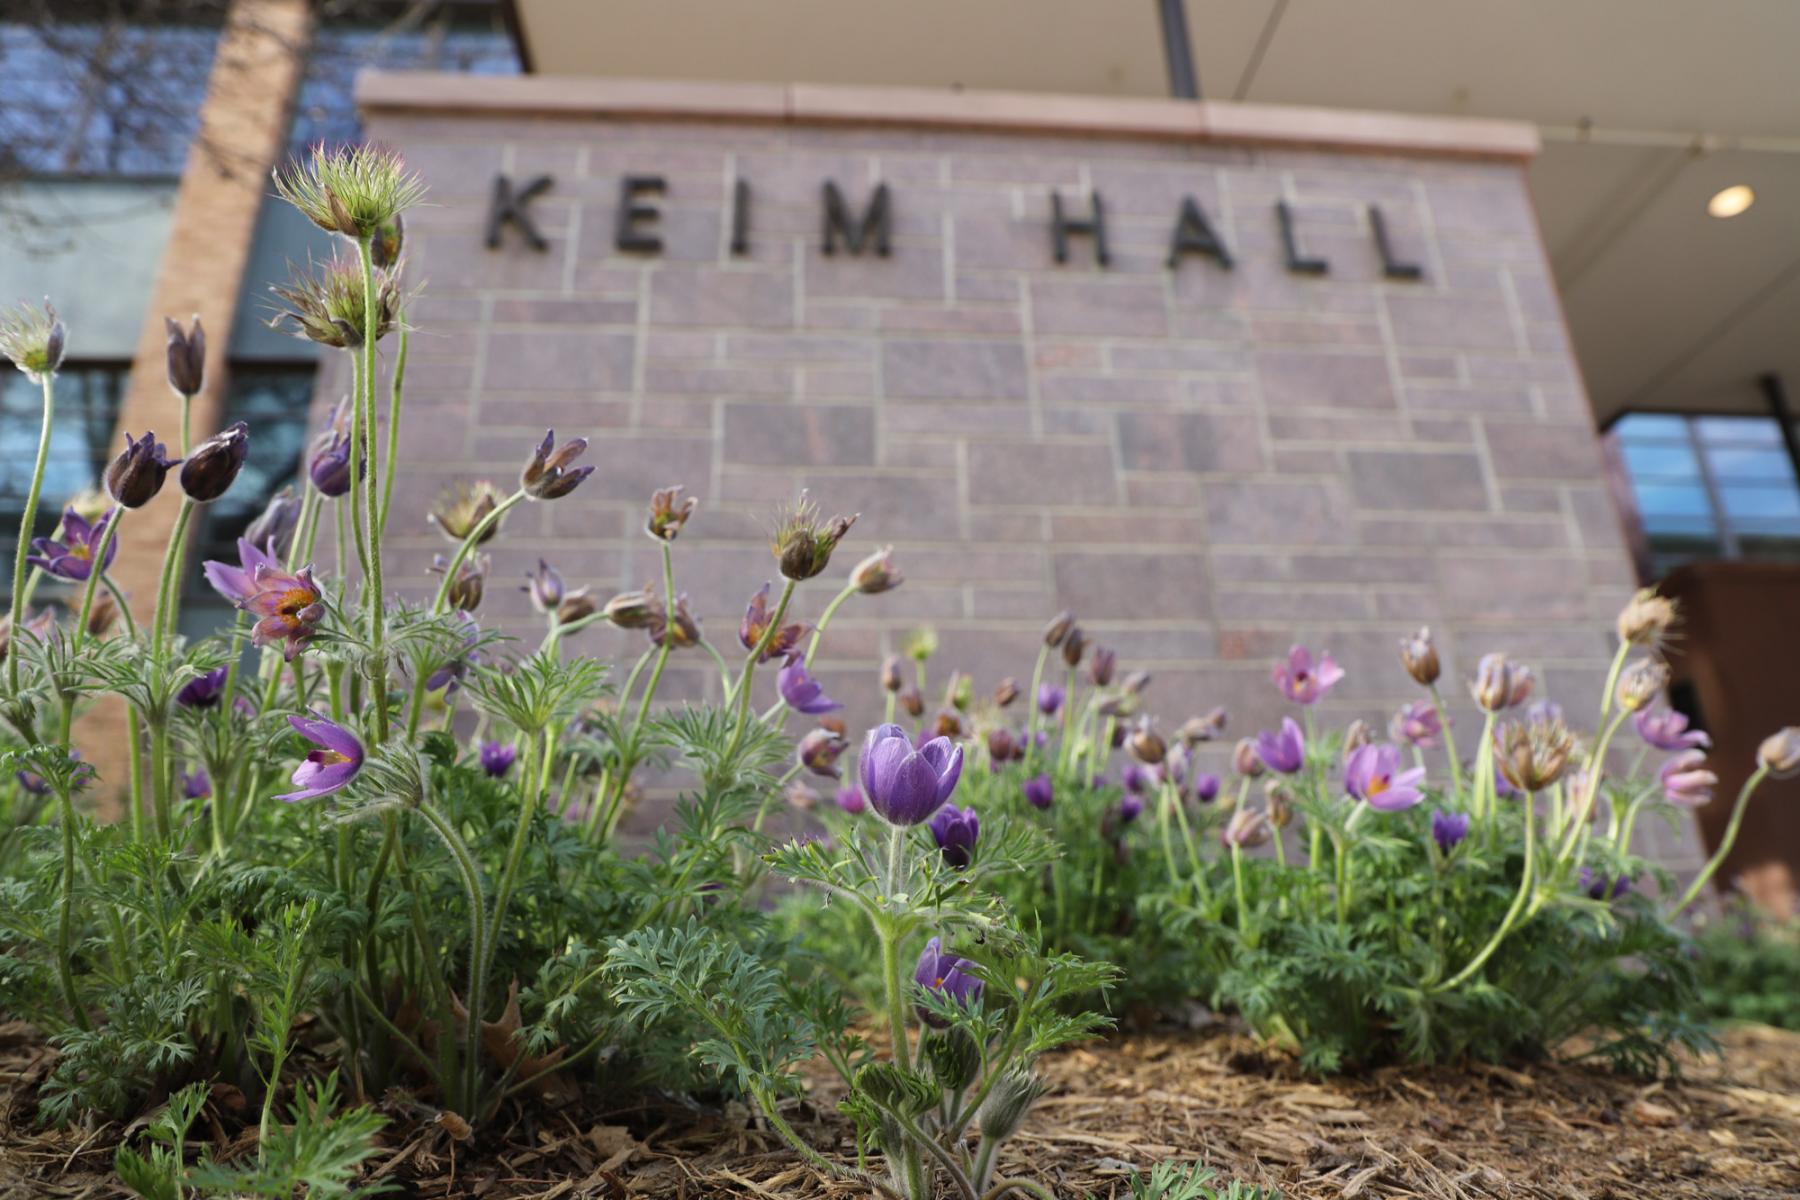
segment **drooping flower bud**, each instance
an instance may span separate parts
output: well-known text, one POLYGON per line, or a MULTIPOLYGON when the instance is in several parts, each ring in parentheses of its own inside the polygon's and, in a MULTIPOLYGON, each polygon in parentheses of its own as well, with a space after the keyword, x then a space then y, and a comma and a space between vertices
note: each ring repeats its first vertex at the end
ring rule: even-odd
POLYGON ((997 769, 1002 764, 1023 755, 1023 742, 1015 736, 1010 729, 1002 726, 993 728, 988 732, 986 742, 991 760, 997 769))
POLYGON ((1076 616, 1069 610, 1062 610, 1045 627, 1043 638, 1045 645, 1052 649, 1060 648, 1064 641, 1075 626, 1076 616))
POLYGON ((86 629, 88 635, 95 638, 103 638, 111 630, 119 615, 119 608, 110 590, 100 590, 95 594, 88 618, 86 629))
POLYGON ((1475 680, 1471 683, 1471 695, 1484 711, 1497 712, 1506 707, 1512 694, 1511 679, 1511 665, 1503 654, 1492 653, 1482 656, 1478 664, 1475 680))
POLYGON ((1144 718, 1128 736, 1126 744, 1129 751, 1138 761, 1151 765, 1162 763, 1167 755, 1167 747, 1164 740, 1151 724, 1148 718, 1144 718))
POLYGON ((194 314, 191 331, 184 331, 178 322, 165 316, 167 339, 166 361, 168 382, 177 394, 190 398, 199 394, 203 389, 205 372, 205 336, 199 316, 194 314))
POLYGON ((1617 631, 1622 640, 1633 645, 1651 647, 1659 646, 1678 617, 1678 609, 1674 600, 1658 595, 1654 588, 1644 588, 1635 593, 1620 612, 1617 621, 1617 631))
MULTIPOLYGON (((453 610, 466 613, 476 612, 483 598, 489 560, 485 555, 469 554, 459 564, 446 592, 446 598, 453 610)), ((449 571, 450 562, 441 555, 434 555, 431 571, 442 575, 449 571)))
POLYGON ((879 549, 859 562, 851 573, 850 583, 860 594, 871 595, 880 594, 900 586, 905 577, 894 567, 892 560, 893 549, 891 545, 879 549))
POLYGON ((586 587, 566 593, 556 610, 556 620, 559 625, 570 625, 596 615, 600 610, 598 602, 586 587))
POLYGON ((1012 1138, 1020 1130, 1031 1107, 1049 1088, 1025 1069, 1011 1068, 1001 1075, 978 1110, 977 1123, 984 1139, 998 1143, 1012 1138))
POLYGON ((1263 845, 1270 840, 1271 832, 1269 821, 1264 813, 1255 809, 1245 807, 1235 809, 1221 833, 1221 840, 1228 849, 1248 849, 1263 845))
POLYGON ((1095 650, 1088 663, 1089 680, 1097 687, 1106 687, 1112 682, 1116 667, 1116 652, 1109 648, 1096 646, 1095 650))
POLYGON ((245 529, 244 536, 251 544, 285 559, 296 530, 302 506, 292 487, 285 487, 272 496, 262 512, 245 529))
POLYGON ((1619 678, 1615 694, 1616 701, 1628 712, 1635 712, 1652 704, 1660 697, 1670 678, 1670 669, 1666 664, 1656 659, 1642 658, 1626 666, 1619 678))
POLYGON ((602 610, 610 623, 621 629, 643 629, 649 626, 661 608, 656 595, 647 583, 642 589, 618 594, 608 601, 602 610))
POLYGON ((127 432, 126 448, 107 468, 104 477, 106 491, 119 504, 128 509, 140 508, 156 496, 164 484, 167 472, 182 460, 166 458, 166 446, 156 441, 153 432, 134 442, 127 432))
POLYGON ((561 574, 540 557, 536 572, 526 572, 527 583, 521 590, 528 593, 534 610, 543 614, 549 614, 560 606, 566 594, 565 583, 561 574))
POLYGON ((1438 654, 1429 627, 1421 627, 1417 632, 1400 640, 1400 652, 1403 664, 1409 675, 1422 686, 1432 686, 1439 677, 1441 668, 1438 654))
POLYGON ((248 428, 245 422, 239 421, 197 445, 183 465, 179 477, 181 488, 195 503, 209 503, 223 496, 237 477, 248 455, 248 428))
POLYGON ((676 485, 657 490, 653 493, 645 528, 649 536, 658 541, 672 542, 679 536, 687 521, 698 507, 697 497, 681 497, 682 485, 676 485))
POLYGON ((662 606, 655 607, 651 612, 645 628, 652 643, 659 647, 666 646, 672 649, 688 648, 698 644, 702 635, 699 623, 690 610, 687 592, 677 594, 672 621, 662 606))
POLYGON ((1233 768, 1241 777, 1254 778, 1263 774, 1265 769, 1257 750, 1257 745, 1254 739, 1247 737, 1238 740, 1233 753, 1233 768))
POLYGON ((1185 742, 1191 745, 1214 740, 1227 727, 1228 715, 1224 707, 1215 707, 1203 716, 1193 717, 1183 724, 1177 735, 1185 742))
POLYGON ((881 688, 888 693, 898 693, 904 685, 903 672, 903 660, 897 655, 889 655, 884 659, 880 669, 879 679, 881 688))
POLYGON ((1800 727, 1789 726, 1782 729, 1763 740, 1757 752, 1757 764, 1775 777, 1785 779, 1800 773, 1800 727))
POLYGON ((521 472, 521 486, 529 498, 535 500, 553 500, 568 495, 595 469, 591 466, 572 469, 571 464, 584 453, 588 445, 587 438, 575 438, 557 445, 554 429, 548 431, 521 472))
POLYGON ((1086 648, 1086 640, 1082 631, 1078 626, 1070 629, 1061 644, 1062 657, 1066 665, 1072 669, 1080 664, 1086 648))
POLYGON ((813 578, 825 570, 836 547, 854 524, 859 514, 845 518, 839 515, 825 521, 805 491, 798 500, 781 515, 771 541, 771 549, 784 578, 797 581, 813 578))
POLYGON ((791 623, 770 633, 770 627, 773 617, 768 601, 770 584, 766 583, 750 598, 738 632, 740 643, 746 650, 761 650, 758 662, 766 662, 776 658, 784 658, 793 652, 805 629, 802 623, 791 623))
POLYGON ((1528 792, 1538 792, 1556 782, 1562 775, 1575 745, 1574 738, 1560 720, 1510 721, 1496 733, 1496 765, 1501 775, 1515 788, 1528 792))
POLYGON ((964 732, 963 715, 953 708, 945 707, 938 710, 934 718, 934 735, 954 739, 960 739, 964 732))
POLYGON ((799 742, 797 753, 798 762, 808 770, 817 775, 833 778, 839 778, 838 760, 847 745, 847 741, 841 733, 820 726, 808 732, 799 742))
POLYGON ((992 698, 996 706, 1002 708, 1010 706, 1020 695, 1021 690, 1017 680, 1011 677, 1005 677, 995 687, 992 698))
MULTIPOLYGON (((491 482, 479 481, 472 484, 459 483, 442 493, 427 516, 454 543, 462 543, 496 510, 502 498, 497 488, 491 482)), ((484 545, 499 533, 499 521, 488 525, 477 540, 477 545, 484 545)))

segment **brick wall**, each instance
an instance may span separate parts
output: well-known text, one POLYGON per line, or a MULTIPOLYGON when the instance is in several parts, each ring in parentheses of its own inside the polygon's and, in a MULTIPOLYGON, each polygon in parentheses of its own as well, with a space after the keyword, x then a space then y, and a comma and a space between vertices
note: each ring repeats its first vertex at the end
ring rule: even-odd
MULTIPOLYGON (((775 571, 760 531, 772 506, 808 487, 826 510, 863 514, 830 574, 802 592, 801 611, 815 616, 857 556, 891 541, 908 582, 894 593, 849 604, 832 627, 822 673, 833 693, 875 710, 875 666, 913 626, 930 623, 943 643, 932 675, 968 669, 983 690, 1005 674, 1028 676, 1044 618, 1072 606, 1091 636, 1156 675, 1150 708, 1171 725, 1215 703, 1230 707, 1234 735, 1278 718, 1268 666, 1294 640, 1330 650, 1350 672, 1325 707, 1330 720, 1384 717, 1415 692, 1396 661, 1396 638, 1424 622, 1437 630, 1451 681, 1492 648, 1530 661, 1572 713, 1591 713, 1610 649, 1607 630, 1633 579, 1523 177, 1523 163, 1119 137, 377 111, 370 130, 426 176, 434 206, 409 217, 411 273, 426 284, 413 342, 390 581, 417 594, 438 540, 422 516, 438 489, 460 478, 510 479, 543 429, 591 436, 596 474, 571 498, 518 511, 497 543, 484 617, 535 637, 526 599, 511 586, 540 555, 604 595, 657 577, 657 549, 639 530, 650 490, 680 482, 704 502, 678 547, 678 575, 717 645, 731 648, 745 597, 775 571), (892 256, 822 255, 820 186, 831 178, 857 210, 880 181, 893 191, 892 256), (538 254, 509 231, 499 251, 482 244, 488 193, 494 175, 555 177, 533 210, 550 247, 538 254), (622 174, 661 174, 661 255, 623 254, 612 247, 622 174), (1078 237, 1065 266, 1053 261, 1048 217, 1052 189, 1077 213, 1093 189, 1106 202, 1110 268, 1078 237), (1164 265, 1182 197, 1196 199, 1237 260, 1229 272, 1200 256, 1164 265), (1367 205, 1381 205, 1397 257, 1423 266, 1421 282, 1385 279, 1368 225, 1367 205), (1286 270, 1273 205, 1288 203, 1305 253, 1331 262, 1323 278, 1286 270), (732 179, 753 185, 750 253, 729 253, 732 179)), ((697 651, 672 668, 671 696, 717 691, 711 662, 697 651)), ((635 657, 638 637, 602 628, 579 637, 590 653, 635 657)))

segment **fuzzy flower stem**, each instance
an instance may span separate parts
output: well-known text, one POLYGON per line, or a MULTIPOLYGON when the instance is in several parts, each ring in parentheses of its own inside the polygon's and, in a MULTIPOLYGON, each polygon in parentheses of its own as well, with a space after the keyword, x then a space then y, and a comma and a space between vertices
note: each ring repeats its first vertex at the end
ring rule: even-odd
POLYGON ((467 897, 470 923, 470 940, 467 1013, 463 1092, 460 1102, 466 1111, 473 1111, 478 1086, 481 1037, 482 991, 485 969, 487 932, 481 896, 482 890, 480 872, 473 856, 456 828, 427 798, 415 809, 431 826, 450 853, 467 897))
POLYGON ((1497 805, 1497 796, 1494 782, 1493 733, 1496 717, 1495 712, 1489 712, 1485 714, 1480 744, 1477 749, 1473 768, 1474 776, 1471 782, 1471 810, 1478 821, 1485 822, 1497 805))
POLYGON ((1076 704, 1077 669, 1071 665, 1066 672, 1065 695, 1061 713, 1061 745, 1059 751, 1059 764, 1065 771, 1070 767, 1073 741, 1071 734, 1071 714, 1076 704))
POLYGON ((733 683, 728 666, 717 648, 708 639, 700 638, 700 644, 714 660, 720 674, 723 696, 729 696, 732 690, 733 683))
POLYGON ((463 563, 485 535, 508 511, 526 498, 526 494, 521 487, 502 501, 476 525, 463 540, 450 560, 430 611, 434 614, 445 612, 450 589, 463 563))
POLYGON ((1250 916, 1242 865, 1242 848, 1234 843, 1231 848, 1233 880, 1239 932, 1252 949, 1256 947, 1257 937, 1250 916))
MULTIPOLYGON (((15 632, 23 627, 26 592, 27 559, 51 441, 54 406, 53 372, 45 371, 42 376, 43 401, 41 431, 37 454, 25 505, 20 520, 12 586, 10 615, 15 632)), ((19 654, 15 652, 6 656, 10 690, 16 694, 19 689, 19 654)))
POLYGON ((292 571, 296 565, 310 561, 317 532, 319 514, 322 508, 322 493, 308 484, 305 489, 300 515, 289 551, 282 564, 283 568, 292 571))
POLYGON ((61 812, 63 855, 61 886, 61 908, 59 916, 57 953, 59 977, 71 1018, 81 1030, 88 1031, 92 1026, 81 1004, 75 985, 72 962, 73 920, 74 913, 75 835, 76 815, 68 787, 60 784, 57 789, 61 812))
MULTIPOLYGON (((389 726, 387 665, 384 652, 385 624, 381 539, 380 479, 376 478, 375 390, 375 349, 380 323, 370 237, 366 236, 357 239, 364 286, 365 327, 362 342, 363 458, 370 476, 364 484, 370 574, 365 600, 369 607, 371 642, 369 678, 376 709, 375 743, 385 742, 389 726)), ((390 454, 394 443, 394 430, 389 429, 390 454)))
POLYGON ((133 844, 141 844, 144 839, 143 787, 140 748, 141 733, 137 709, 128 705, 126 715, 128 767, 129 777, 128 792, 132 840, 133 844))
POLYGON ((173 633, 177 620, 182 562, 185 558, 187 533, 194 505, 192 499, 184 495, 167 548, 158 586, 158 602, 153 628, 152 651, 154 656, 160 659, 164 651, 166 639, 173 633))
POLYGON ((1452 990, 1473 976, 1500 946, 1513 927, 1531 894, 1535 877, 1536 831, 1535 799, 1532 793, 1524 792, 1522 805, 1525 821, 1524 862, 1519 888, 1500 925, 1486 944, 1456 975, 1427 989, 1434 992, 1452 990))
POLYGON ((518 780, 521 795, 515 835, 503 866, 495 897, 493 913, 488 923, 489 935, 483 974, 489 970, 530 835, 531 824, 541 797, 548 784, 548 772, 553 762, 557 736, 554 726, 541 732, 541 741, 535 744, 528 736, 525 743, 533 756, 522 765, 518 780))
POLYGON ((1611 663, 1601 699, 1600 718, 1603 723, 1610 713, 1618 680, 1624 666, 1632 643, 1622 640, 1611 663))
MULTIPOLYGON (((1039 716, 1037 696, 1042 683, 1043 672, 1050 653, 1050 645, 1044 644, 1040 649, 1034 668, 1030 689, 1024 696, 1028 709, 1028 718, 1026 736, 1026 750, 1028 763, 1035 761, 1037 751, 1036 738, 1039 716)), ((890 719, 891 715, 892 698, 890 693, 890 719)))
POLYGON ((666 541, 660 541, 667 607, 663 643, 658 649, 658 653, 649 681, 646 685, 634 723, 634 728, 640 727, 646 718, 673 646, 673 633, 676 617, 676 597, 674 591, 671 545, 666 541))
POLYGON ((849 598, 858 592, 855 583, 846 585, 825 608, 816 624, 803 661, 809 668, 820 645, 827 626, 837 611, 849 598))
POLYGON ((731 740, 721 761, 731 761, 747 727, 754 672, 763 652, 778 633, 797 585, 793 579, 784 579, 784 587, 774 614, 757 645, 749 651, 738 679, 735 696, 738 709, 738 715, 731 740))
POLYGON ((403 386, 408 356, 408 330, 404 327, 402 314, 395 312, 395 323, 398 329, 398 347, 390 381, 388 404, 388 425, 376 535, 377 543, 384 536, 396 473, 396 462, 399 437, 403 386))
POLYGON ((1460 760, 1456 749, 1450 715, 1440 693, 1435 684, 1431 684, 1429 690, 1433 705, 1438 717, 1444 740, 1444 744, 1451 774, 1453 793, 1460 794, 1463 786, 1462 781, 1460 760))
POLYGON ((1750 797, 1768 774, 1768 768, 1760 765, 1739 791, 1727 827, 1717 849, 1671 912, 1671 916, 1681 913, 1694 901, 1733 848, 1750 797))

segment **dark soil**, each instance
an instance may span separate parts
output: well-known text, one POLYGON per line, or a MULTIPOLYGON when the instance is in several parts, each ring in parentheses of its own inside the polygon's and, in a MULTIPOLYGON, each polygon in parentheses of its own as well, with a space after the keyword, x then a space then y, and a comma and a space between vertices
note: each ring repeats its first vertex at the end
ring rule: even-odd
MULTIPOLYGON (((1125 1035, 1050 1058, 1042 1066, 1055 1085, 1006 1157, 1005 1172, 1037 1179, 1059 1196, 1125 1197, 1130 1170, 1164 1158, 1195 1159, 1298 1200, 1401 1197, 1650 1200, 1693 1197, 1787 1200, 1800 1195, 1800 1035, 1749 1026, 1726 1032, 1724 1056, 1690 1063, 1679 1082, 1644 1083, 1589 1067, 1545 1064, 1528 1068, 1390 1069, 1319 1082, 1263 1057, 1244 1037, 1221 1025, 1202 1032, 1125 1035)), ((404 1097, 388 1096, 380 1105, 393 1121, 371 1174, 397 1185, 397 1196, 502 1200, 619 1200, 626 1197, 800 1199, 866 1195, 857 1185, 820 1179, 742 1107, 715 1113, 673 1105, 612 1108, 594 1098, 503 1111, 471 1140, 456 1140, 467 1129, 404 1097)), ((51 1131, 34 1127, 31 1097, 53 1053, 22 1026, 0 1026, 0 1200, 105 1199, 127 1195, 108 1170, 121 1125, 51 1131)), ((823 1080, 813 1100, 786 1114, 802 1132, 847 1158, 853 1150, 823 1080)), ((254 1152, 254 1134, 221 1095, 195 1130, 228 1156, 254 1152)))

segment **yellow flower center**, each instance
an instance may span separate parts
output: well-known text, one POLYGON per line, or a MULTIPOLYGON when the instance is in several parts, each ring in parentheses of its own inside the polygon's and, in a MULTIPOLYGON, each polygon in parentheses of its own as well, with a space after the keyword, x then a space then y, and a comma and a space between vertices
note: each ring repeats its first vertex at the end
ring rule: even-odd
POLYGON ((1372 796, 1379 795, 1387 790, 1390 785, 1390 780, 1384 776, 1373 776, 1369 782, 1367 788, 1367 795, 1372 796))

